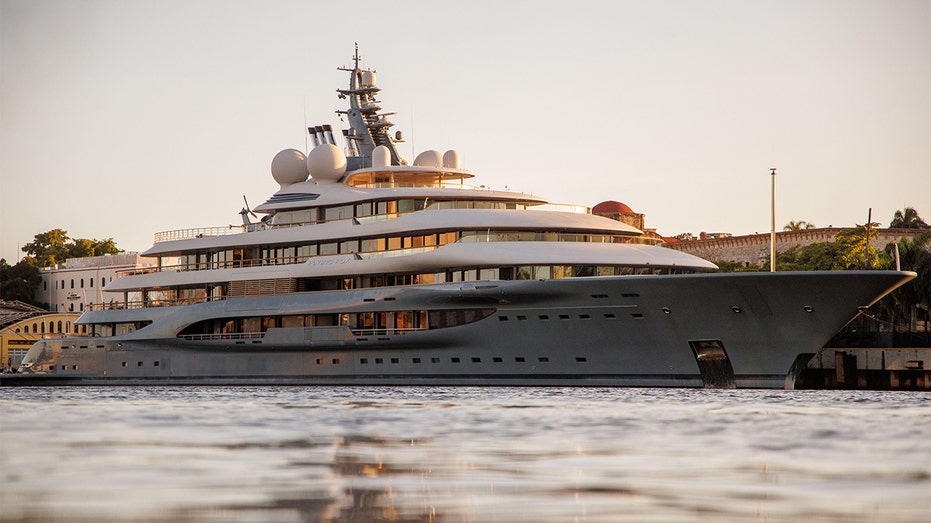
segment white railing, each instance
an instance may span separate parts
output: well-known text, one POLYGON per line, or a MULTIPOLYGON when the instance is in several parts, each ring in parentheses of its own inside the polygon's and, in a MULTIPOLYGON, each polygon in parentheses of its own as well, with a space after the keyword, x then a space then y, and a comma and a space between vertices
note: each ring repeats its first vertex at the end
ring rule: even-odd
POLYGON ((586 206, 569 204, 549 203, 545 204, 527 207, 530 210, 550 211, 569 212, 580 214, 591 214, 591 208, 586 206))
POLYGON ((236 234, 244 232, 245 226, 227 226, 225 227, 211 227, 184 229, 165 231, 155 233, 154 243, 158 243, 167 241, 193 239, 198 238, 220 236, 232 234, 236 234))

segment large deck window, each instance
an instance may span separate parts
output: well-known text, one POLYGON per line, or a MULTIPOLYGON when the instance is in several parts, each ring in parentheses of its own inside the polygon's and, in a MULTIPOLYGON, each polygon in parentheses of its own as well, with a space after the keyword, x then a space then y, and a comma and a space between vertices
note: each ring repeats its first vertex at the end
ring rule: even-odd
POLYGON ((326 242, 284 246, 276 245, 228 249, 209 252, 197 252, 181 254, 177 265, 167 257, 160 259, 160 271, 189 271, 304 263, 309 257, 356 253, 385 256, 411 254, 457 242, 469 243, 484 242, 519 242, 526 241, 611 243, 639 241, 631 237, 606 234, 588 234, 547 231, 528 231, 498 230, 489 228, 484 230, 451 231, 425 234, 348 238, 338 242, 326 242))
MULTIPOLYGON (((271 329, 282 328, 306 328, 342 326, 350 330, 353 335, 361 336, 372 335, 400 335, 410 331, 442 329, 460 326, 476 322, 489 317, 497 311, 492 308, 476 309, 375 311, 297 316, 290 315, 278 315, 207 319, 189 325, 179 332, 178 337, 195 340, 221 339, 259 338, 271 329)), ((115 324, 100 324, 95 326, 95 332, 111 332, 115 324)))

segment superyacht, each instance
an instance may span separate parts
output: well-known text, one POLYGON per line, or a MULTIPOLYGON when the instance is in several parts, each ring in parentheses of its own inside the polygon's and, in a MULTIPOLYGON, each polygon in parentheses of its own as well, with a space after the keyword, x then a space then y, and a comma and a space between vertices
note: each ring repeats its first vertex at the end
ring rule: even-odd
POLYGON ((462 168, 458 151, 423 151, 410 163, 397 152, 401 137, 380 107, 375 72, 361 66, 357 49, 346 88, 337 91, 349 106, 337 112, 349 123, 338 144, 331 125, 308 127, 311 151, 283 150, 271 161, 271 172, 280 189, 257 208, 241 210, 243 225, 162 232, 144 255, 159 259, 158 267, 117 277, 104 289, 112 298, 95 305, 77 321, 89 335, 39 341, 28 351, 19 374, 0 376, 2 385, 85 384, 557 385, 793 388, 795 376, 836 331, 864 308, 915 275, 907 272, 887 271, 717 274, 715 264, 662 246, 636 228, 577 207, 553 206, 535 196, 467 184, 474 175, 462 168))

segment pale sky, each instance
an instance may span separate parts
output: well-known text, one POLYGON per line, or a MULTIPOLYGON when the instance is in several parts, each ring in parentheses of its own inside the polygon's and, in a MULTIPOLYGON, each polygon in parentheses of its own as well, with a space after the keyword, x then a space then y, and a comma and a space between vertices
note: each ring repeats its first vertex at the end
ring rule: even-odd
POLYGON ((911 205, 931 222, 931 1, 867 0, 735 1, 392 1, 0 0, 0 256, 14 264, 35 234, 62 227, 74 238, 110 238, 128 252, 148 249, 156 231, 237 224, 244 193, 254 207, 278 190, 268 166, 281 148, 305 149, 304 123, 343 126, 334 111, 345 107, 334 91, 347 85, 348 75, 335 67, 348 64, 357 41, 366 66, 377 69, 381 104, 407 139, 399 151, 412 161, 411 149, 457 149, 475 185, 532 193, 554 202, 592 206, 612 198, 646 214, 646 225, 667 236, 688 232, 766 233, 770 226, 770 167, 777 167, 777 228, 794 219, 822 226, 863 224, 871 207, 874 221, 887 225, 895 211, 911 205))

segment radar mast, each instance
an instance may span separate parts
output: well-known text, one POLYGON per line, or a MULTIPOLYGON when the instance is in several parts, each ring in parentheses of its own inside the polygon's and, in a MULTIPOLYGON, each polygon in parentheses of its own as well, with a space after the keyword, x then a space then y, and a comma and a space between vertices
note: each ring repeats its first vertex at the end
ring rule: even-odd
POLYGON ((380 91, 376 83, 375 71, 360 67, 361 60, 356 42, 352 68, 341 67, 337 69, 351 73, 349 88, 337 90, 341 98, 349 98, 350 109, 336 112, 347 116, 350 128, 343 131, 350 154, 348 158, 350 170, 372 166, 372 152, 379 144, 389 149, 391 165, 407 165, 407 161, 400 156, 395 146, 396 142, 401 141, 400 134, 393 138, 388 131, 394 124, 386 118, 397 113, 381 112, 380 102, 375 97, 380 91))

